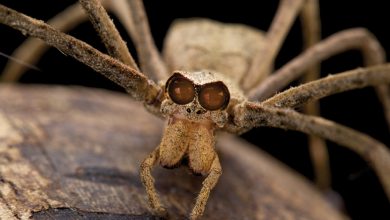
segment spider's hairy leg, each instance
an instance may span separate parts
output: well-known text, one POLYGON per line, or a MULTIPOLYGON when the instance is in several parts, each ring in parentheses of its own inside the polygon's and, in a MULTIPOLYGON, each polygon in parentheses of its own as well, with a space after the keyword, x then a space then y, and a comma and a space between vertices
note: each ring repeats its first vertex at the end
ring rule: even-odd
POLYGON ((381 45, 373 35, 365 29, 361 28, 355 28, 342 31, 332 35, 322 41, 299 55, 286 64, 262 82, 259 86, 252 89, 251 90, 248 95, 250 100, 262 101, 271 96, 285 87, 291 82, 299 77, 312 65, 322 61, 334 55, 353 49, 357 49, 361 51, 366 65, 373 65, 383 63, 385 59, 384 51, 381 45))
MULTIPOLYGON (((322 60, 327 58, 337 53, 350 49, 359 49, 362 51, 366 65, 382 64, 385 60, 385 56, 382 48, 378 41, 369 32, 364 29, 353 29, 341 32, 330 37, 318 44, 314 45, 319 38, 319 24, 310 24, 320 19, 309 19, 306 17, 318 17, 318 5, 316 6, 317 1, 309 1, 304 7, 302 13, 304 35, 306 39, 306 46, 313 46, 287 64, 274 74, 264 80, 259 87, 252 89, 249 94, 251 100, 262 100, 281 89, 289 83, 304 74, 303 82, 312 81, 319 77, 319 68, 313 65, 317 64, 322 60), (305 70, 310 71, 304 75, 305 70), (315 32, 313 33, 305 33, 307 32, 315 32), (317 7, 317 14, 315 9, 317 7)), ((330 184, 330 176, 327 151, 325 147, 325 142, 317 137, 309 137, 310 152, 315 170, 317 184, 321 189, 326 190, 330 184)), ((390 109, 390 98, 386 91, 386 86, 379 86, 377 90, 388 116, 390 109)), ((305 105, 305 112, 312 115, 318 115, 319 111, 318 103, 312 102, 305 105)))
POLYGON ((358 69, 334 75, 293 88, 279 94, 265 101, 260 105, 264 106, 268 106, 280 108, 292 108, 297 107, 311 101, 337 93, 368 86, 373 86, 385 83, 390 83, 390 65, 383 65, 381 66, 376 66, 363 69, 358 69))
POLYGON ((360 68, 333 75, 314 81, 295 87, 291 88, 276 95, 262 102, 263 105, 282 108, 295 108, 315 100, 335 94, 354 89, 357 89, 369 86, 376 86, 382 84, 390 84, 390 63, 376 66, 364 68, 360 68))
POLYGON ((196 173, 199 173, 203 175, 207 175, 202 184, 202 187, 197 197, 195 205, 192 210, 190 215, 190 219, 196 219, 200 217, 203 213, 211 191, 215 186, 218 180, 222 173, 222 169, 219 160, 218 156, 215 150, 215 137, 214 130, 210 130, 209 127, 200 126, 192 130, 194 135, 190 138, 188 150, 188 155, 189 165, 190 169, 196 173))
MULTIPOLYGON (((301 18, 302 30, 303 31, 304 45, 305 50, 313 46, 318 43, 321 39, 321 24, 320 19, 319 4, 318 0, 307 0, 303 6, 300 18, 301 18)), ((303 82, 308 82, 316 79, 320 77, 320 64, 316 63, 315 65, 311 65, 307 72, 304 76, 303 82)), ((319 112, 318 105, 316 104, 307 107, 306 111, 311 114, 318 114, 319 112)))
POLYGON ((255 56, 254 61, 251 65, 247 74, 241 80, 242 87, 247 91, 267 76, 269 67, 273 62, 287 34, 297 15, 301 9, 305 1, 306 0, 281 0, 278 7, 275 17, 272 22, 268 32, 266 34, 266 42, 262 50, 258 52, 255 56))
POLYGON ((298 131, 312 135, 316 135, 334 142, 342 146, 346 147, 360 155, 363 158, 372 166, 380 180, 386 193, 388 198, 390 199, 390 152, 385 145, 364 134, 326 119, 314 116, 307 116, 290 109, 277 108, 263 105, 259 103, 248 102, 235 108, 235 122, 239 125, 243 126, 256 127, 263 126, 287 129, 298 131))
POLYGON ((88 14, 89 18, 95 29, 97 31, 110 55, 133 68, 139 71, 138 67, 130 53, 125 43, 121 37, 113 22, 110 18, 100 1, 101 0, 78 0, 88 14))
MULTIPOLYGON (((0 5, 0 22, 20 31, 25 34, 42 39, 48 44, 55 47, 64 53, 71 56, 90 67, 124 88, 133 98, 150 103, 156 102, 155 101, 160 92, 160 88, 152 81, 148 79, 145 75, 102 53, 85 43, 73 37, 58 31, 41 21, 32 18, 2 5, 0 5)), ((158 102, 154 108, 158 109, 158 102)))
MULTIPOLYGON (((381 64, 385 62, 385 53, 381 45, 378 41, 368 30, 361 28, 355 28, 336 33, 310 48, 292 60, 265 80, 257 87, 252 89, 249 93, 249 99, 261 101, 269 97, 299 77, 312 65, 328 58, 336 54, 353 49, 357 49, 361 51, 366 66, 381 64)), ((379 85, 375 88, 383 106, 387 122, 390 128, 390 87, 386 85, 379 85)))
POLYGON ((197 198, 196 203, 191 213, 190 218, 191 219, 196 219, 202 215, 204 211, 210 192, 215 186, 218 181, 218 180, 222 173, 222 169, 220 164, 219 159, 217 154, 215 154, 215 157, 213 161, 208 175, 204 181, 203 181, 201 190, 197 198))
MULTIPOLYGON (((144 18, 146 16, 145 13, 138 10, 142 6, 137 6, 143 2, 136 3, 130 2, 132 4, 136 4, 137 16, 132 15, 128 0, 100 0, 102 6, 108 11, 114 14, 124 26, 129 34, 131 35, 137 50, 141 64, 141 69, 149 76, 157 80, 164 79, 166 76, 166 68, 154 44, 147 22, 144 18), (139 39, 135 37, 142 31, 144 37, 139 39), (140 20, 135 25, 133 21, 133 16, 135 20, 140 20), (146 67, 144 68, 144 62, 146 67)), ((79 3, 75 3, 46 22, 51 26, 63 32, 67 32, 82 23, 89 19, 84 10, 79 3)), ((43 42, 34 38, 28 38, 25 42, 18 47, 12 55, 15 58, 29 64, 35 64, 46 51, 49 47, 43 42)), ((13 82, 17 81, 26 70, 26 67, 10 60, 7 64, 1 76, 0 81, 13 82)))
POLYGON ((379 99, 383 105, 385 117, 387 121, 388 127, 390 130, 390 86, 388 85, 380 85, 382 86, 378 86, 375 88, 379 99))
POLYGON ((294 108, 310 102, 314 100, 334 94, 354 89, 362 88, 368 86, 374 86, 383 83, 390 83, 390 65, 383 65, 381 66, 376 66, 363 69, 358 69, 330 76, 290 89, 276 95, 262 103, 263 105, 281 108, 294 108))
MULTIPOLYGON (((57 29, 63 32, 67 32, 72 29, 80 23, 87 20, 87 16, 81 6, 77 3, 68 7, 63 11, 54 17, 47 21, 48 24, 57 29)), ((11 56, 18 60, 32 65, 36 64, 41 57, 50 47, 40 40, 35 38, 29 38, 15 50, 11 56)), ((11 60, 9 60, 6 65, 0 77, 0 81, 7 82, 14 82, 19 80, 22 75, 27 69, 27 67, 11 60)), ((104 4, 108 1, 104 1, 102 3, 104 4)))
MULTIPOLYGON (((301 14, 300 18, 302 26, 303 35, 304 41, 304 45, 305 49, 309 48, 317 43, 321 40, 321 24, 320 19, 319 4, 318 0, 306 0, 305 4, 303 5, 301 14)), ((315 71, 318 71, 319 66, 317 66, 315 71)))
POLYGON ((152 168, 154 167, 159 160, 159 148, 157 148, 141 163, 140 168, 140 174, 142 182, 146 190, 148 197, 150 205, 155 213, 159 216, 167 216, 167 212, 166 210, 162 205, 159 198, 154 185, 154 179, 151 173, 152 168))
MULTIPOLYGON (((320 19, 319 4, 318 0, 308 0, 303 6, 300 18, 301 20, 304 42, 304 46, 305 50, 313 46, 318 43, 321 39, 321 26, 320 19)), ((311 65, 304 76, 303 82, 308 82, 320 78, 320 64, 316 63, 315 65, 311 65)), ((319 114, 318 103, 313 105, 307 105, 307 108, 304 110, 310 114, 319 114)))
POLYGON ((132 39, 136 48, 138 54, 141 70, 149 75, 156 80, 165 80, 168 75, 167 68, 161 57, 161 55, 157 49, 154 42, 149 26, 147 17, 144 6, 142 0, 118 0, 112 1, 112 10, 121 21, 132 39))
MULTIPOLYGON (((322 191, 329 192, 331 185, 331 177, 328 152, 325 140, 316 136, 308 135, 308 141, 309 151, 314 170, 316 184, 322 191)), ((319 4, 318 0, 311 0, 306 2, 303 6, 300 18, 302 27, 304 42, 304 48, 307 49, 318 43, 321 39, 321 24, 320 19, 319 4)), ((320 76, 320 65, 318 62, 316 65, 312 65, 303 76, 303 82, 309 82, 318 79, 320 76)), ((304 113, 311 115, 320 115, 320 107, 318 102, 309 102, 304 107, 304 113)))

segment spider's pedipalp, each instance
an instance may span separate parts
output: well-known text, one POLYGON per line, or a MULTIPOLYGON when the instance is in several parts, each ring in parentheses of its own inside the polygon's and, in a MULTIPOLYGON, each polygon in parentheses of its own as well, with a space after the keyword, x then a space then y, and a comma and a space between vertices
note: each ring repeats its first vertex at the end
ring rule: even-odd
POLYGON ((203 186, 200 192, 196 201, 196 203, 192 211, 191 210, 190 218, 191 220, 195 220, 199 218, 203 214, 205 207, 205 205, 208 199, 210 193, 217 183, 219 178, 222 174, 222 169, 221 165, 219 161, 218 155, 215 155, 215 157, 211 165, 210 170, 208 175, 202 184, 203 186))
POLYGON ((160 216, 164 216, 168 215, 166 210, 162 205, 159 197, 154 186, 154 179, 151 173, 152 169, 156 164, 159 160, 159 148, 157 148, 141 163, 140 168, 140 172, 141 180, 146 189, 150 205, 156 213, 156 214, 160 216))
POLYGON ((299 131, 307 134, 314 135, 327 139, 350 149, 358 154, 368 162, 370 163, 377 174, 388 197, 390 200, 390 176, 388 175, 390 172, 390 152, 385 145, 362 133, 328 120, 318 117, 304 115, 290 109, 277 108, 263 105, 258 103, 248 102, 235 108, 235 120, 236 124, 244 126, 255 127, 266 126, 299 131))

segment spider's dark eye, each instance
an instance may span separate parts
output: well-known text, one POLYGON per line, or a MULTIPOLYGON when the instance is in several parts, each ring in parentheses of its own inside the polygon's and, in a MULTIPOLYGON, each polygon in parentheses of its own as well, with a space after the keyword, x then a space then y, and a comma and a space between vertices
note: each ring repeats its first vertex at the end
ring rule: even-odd
POLYGON ((195 89, 193 83, 187 79, 181 76, 173 76, 173 78, 169 81, 168 90, 168 94, 172 101, 178 104, 182 105, 187 104, 193 100, 195 96, 195 89))
POLYGON ((221 82, 215 82, 217 83, 213 83, 207 84, 202 87, 198 97, 200 105, 206 109, 211 111, 225 108, 228 105, 230 97, 230 94, 226 86, 221 82))

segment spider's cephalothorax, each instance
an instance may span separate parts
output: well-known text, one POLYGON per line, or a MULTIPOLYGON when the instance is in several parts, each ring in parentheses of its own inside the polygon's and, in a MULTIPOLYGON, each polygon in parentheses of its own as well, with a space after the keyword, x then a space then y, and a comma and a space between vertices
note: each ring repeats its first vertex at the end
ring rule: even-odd
POLYGON ((161 112, 167 116, 180 119, 185 118, 192 121, 200 123, 206 123, 207 120, 221 128, 226 124, 227 116, 228 116, 227 109, 231 99, 237 100, 237 97, 231 95, 229 87, 233 85, 224 82, 220 79, 222 75, 214 72, 208 71, 189 72, 177 71, 168 80, 165 87, 166 98, 162 103, 161 112))

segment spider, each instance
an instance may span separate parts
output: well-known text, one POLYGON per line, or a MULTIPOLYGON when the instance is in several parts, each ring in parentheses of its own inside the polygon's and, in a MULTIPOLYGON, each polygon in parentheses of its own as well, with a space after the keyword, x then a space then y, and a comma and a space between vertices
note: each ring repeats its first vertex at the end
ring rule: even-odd
MULTIPOLYGON (((218 161, 218 157, 213 148, 215 131, 224 130, 239 134, 257 126, 269 126, 296 130, 320 136, 346 146, 355 151, 372 164, 381 180, 388 195, 390 181, 385 174, 389 172, 390 164, 388 152, 382 144, 360 133, 317 117, 301 115, 292 109, 311 100, 318 99, 331 94, 370 85, 377 85, 390 81, 387 73, 388 69, 386 65, 353 71, 333 76, 289 90, 274 96, 271 95, 297 77, 287 77, 301 72, 309 66, 303 62, 314 63, 343 50, 338 48, 350 44, 344 49, 357 47, 362 49, 368 65, 384 63, 380 46, 368 32, 361 29, 347 30, 330 37, 310 49, 277 71, 274 77, 263 78, 270 73, 271 65, 290 23, 305 4, 309 5, 316 1, 287 1, 281 1, 279 10, 287 10, 280 17, 276 16, 275 23, 267 34, 268 43, 264 44, 265 36, 249 28, 240 26, 234 28, 206 20, 190 21, 179 23, 170 31, 166 41, 165 52, 166 63, 162 62, 159 54, 154 47, 147 25, 141 18, 146 15, 139 1, 130 1, 134 19, 142 22, 130 24, 130 30, 140 58, 142 72, 150 74, 151 79, 163 80, 166 84, 157 84, 150 80, 140 71, 118 36, 109 36, 115 39, 112 44, 100 33, 112 58, 104 55, 75 39, 61 34, 40 23, 33 23, 31 19, 27 19, 28 23, 20 24, 16 22, 25 19, 14 12, 2 7, 0 21, 29 35, 41 38, 64 53, 72 56, 96 70, 126 89, 132 97, 143 102, 152 113, 168 117, 168 125, 160 146, 142 164, 141 175, 149 196, 150 202, 155 212, 161 215, 165 212, 152 185, 153 180, 150 174, 151 167, 159 162, 168 167, 177 166, 184 155, 188 156, 188 164, 194 172, 206 175, 205 184, 201 191, 191 215, 192 219, 201 216, 211 189, 214 187, 221 172, 218 161), (221 42, 229 42, 229 37, 241 32, 242 44, 250 43, 250 47, 242 45, 247 51, 227 47, 217 48, 222 57, 213 54, 191 34, 195 31, 203 36, 212 31, 219 37, 224 30, 221 42), (144 33, 144 38, 138 39, 134 33, 144 33), (187 142, 187 146, 179 146, 177 142, 187 142), (200 156, 197 147, 204 148, 200 156), (182 42, 177 46, 178 38, 182 42), (176 145, 176 150, 171 149, 176 145)), ((97 21, 103 14, 93 15, 97 10, 98 1, 82 1, 85 7, 91 7, 90 12, 95 22, 109 26, 104 19, 97 21)), ((381 93, 385 104, 388 97, 381 93)), ((382 86, 380 90, 387 90, 382 86)))

